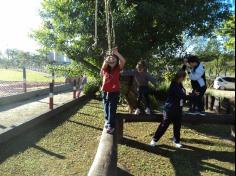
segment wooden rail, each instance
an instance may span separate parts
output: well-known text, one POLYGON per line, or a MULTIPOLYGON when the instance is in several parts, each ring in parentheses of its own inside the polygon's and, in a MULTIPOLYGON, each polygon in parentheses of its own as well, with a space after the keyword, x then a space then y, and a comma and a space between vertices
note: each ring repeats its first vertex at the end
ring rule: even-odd
MULTIPOLYGON (((235 121, 235 117, 233 115, 229 114, 217 114, 207 113, 206 116, 197 115, 193 115, 187 114, 183 115, 183 123, 188 123, 196 125, 205 124, 209 124, 228 125, 234 125, 235 121)), ((142 115, 124 114, 118 114, 117 117, 124 120, 126 123, 143 122, 161 122, 162 118, 163 120, 163 116, 160 112, 160 114, 146 115, 142 115)))
POLYGON ((116 176, 117 174, 117 129, 114 134, 115 135, 111 135, 106 132, 106 129, 104 129, 102 133, 100 141, 95 158, 93 163, 88 174, 88 176, 116 176))

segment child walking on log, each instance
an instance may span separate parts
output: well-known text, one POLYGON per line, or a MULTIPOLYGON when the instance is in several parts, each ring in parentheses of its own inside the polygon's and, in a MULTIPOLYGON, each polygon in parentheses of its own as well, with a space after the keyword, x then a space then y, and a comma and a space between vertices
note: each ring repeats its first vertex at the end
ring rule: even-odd
POLYGON ((183 86, 182 82, 185 80, 186 76, 186 72, 182 70, 177 73, 172 81, 168 90, 168 94, 167 99, 164 106, 163 119, 157 130, 154 135, 150 144, 151 146, 155 146, 158 144, 157 143, 164 134, 168 128, 171 123, 173 123, 174 129, 174 135, 173 142, 177 148, 181 148, 182 146, 180 142, 180 136, 182 117, 182 111, 184 100, 189 99, 187 98, 191 97, 186 95, 186 91, 183 86))
POLYGON ((104 113, 105 117, 105 128, 107 129, 107 133, 111 134, 114 132, 115 128, 115 122, 117 107, 119 99, 120 89, 120 73, 123 69, 126 62, 125 58, 119 53, 117 48, 114 48, 111 55, 107 55, 105 58, 103 65, 102 64, 101 74, 103 78, 102 90, 103 94, 104 113))
POLYGON ((156 81, 154 77, 150 75, 147 71, 147 69, 146 65, 144 61, 139 61, 134 72, 134 79, 137 85, 138 96, 137 99, 137 109, 135 110, 135 114, 138 115, 141 113, 141 102, 144 97, 145 101, 145 113, 149 115, 150 114, 151 114, 150 106, 149 93, 148 83, 150 82, 154 85, 156 85, 156 81))

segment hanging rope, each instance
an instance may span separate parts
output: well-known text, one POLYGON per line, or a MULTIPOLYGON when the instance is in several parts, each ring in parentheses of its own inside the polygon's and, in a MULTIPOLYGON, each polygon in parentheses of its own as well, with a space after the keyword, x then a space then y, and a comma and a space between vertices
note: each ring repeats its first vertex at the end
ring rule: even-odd
POLYGON ((112 11, 110 8, 110 12, 112 24, 112 37, 113 35, 112 43, 112 47, 115 47, 116 45, 116 37, 115 33, 114 20, 112 11))
POLYGON ((98 30, 97 26, 98 16, 98 0, 96 0, 95 3, 95 31, 94 42, 93 46, 96 47, 97 47, 98 41, 98 30))
MULTIPOLYGON (((112 54, 112 47, 113 49, 116 45, 116 40, 115 31, 114 20, 111 7, 111 0, 104 0, 105 4, 105 9, 106 21, 107 37, 108 49, 108 53, 106 54, 112 54)), ((95 0, 95 24, 94 29, 95 27, 94 42, 94 43, 91 48, 90 46, 87 51, 89 53, 91 53, 92 50, 98 50, 97 46, 98 44, 98 0, 95 0)), ((101 54, 99 55, 103 55, 103 51, 101 48, 101 54)))
POLYGON ((109 56, 112 52, 112 48, 115 47, 115 33, 114 24, 114 20, 111 8, 111 0, 104 0, 105 2, 105 6, 106 22, 107 34, 108 50, 108 52, 109 56))
POLYGON ((94 42, 91 47, 90 47, 87 49, 87 53, 91 54, 92 53, 101 53, 98 55, 102 56, 104 54, 104 50, 103 49, 98 47, 98 0, 95 0, 95 11, 94 18, 95 16, 94 31, 95 31, 94 34, 94 42))

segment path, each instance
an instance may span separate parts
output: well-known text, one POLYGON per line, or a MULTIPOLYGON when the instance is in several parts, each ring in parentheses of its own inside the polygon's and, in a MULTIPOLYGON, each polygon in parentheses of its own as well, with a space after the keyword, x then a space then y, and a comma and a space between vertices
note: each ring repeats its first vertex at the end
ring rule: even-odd
MULTIPOLYGON (((24 123, 37 117, 42 114, 47 112, 49 109, 48 101, 48 96, 43 96, 41 97, 33 98, 33 99, 26 101, 13 104, 9 105, 1 106, 0 109, 0 134, 1 134, 24 123)), ((54 96, 54 107, 57 107, 62 105, 69 101, 71 101, 73 97, 72 92, 69 92, 65 93, 61 93, 54 96)))

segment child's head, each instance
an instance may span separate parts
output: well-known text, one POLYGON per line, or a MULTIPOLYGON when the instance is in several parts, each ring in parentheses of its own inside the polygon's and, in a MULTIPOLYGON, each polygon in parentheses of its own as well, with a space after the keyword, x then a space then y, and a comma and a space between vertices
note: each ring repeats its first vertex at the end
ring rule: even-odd
POLYGON ((187 59, 187 61, 191 68, 193 68, 197 66, 200 62, 198 57, 196 56, 189 56, 187 59))
POLYGON ((143 61, 139 61, 137 64, 136 68, 138 72, 142 73, 143 72, 146 70, 146 63, 143 61))
POLYGON ((119 58, 115 55, 107 55, 105 58, 108 63, 108 65, 112 68, 116 68, 114 67, 118 66, 119 62, 119 58))
POLYGON ((178 82, 176 83, 181 83, 185 80, 187 75, 185 71, 181 70, 177 72, 174 77, 173 81, 178 82))

